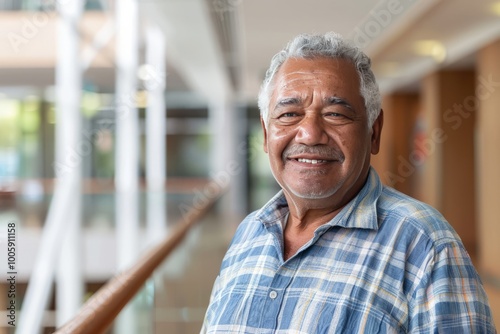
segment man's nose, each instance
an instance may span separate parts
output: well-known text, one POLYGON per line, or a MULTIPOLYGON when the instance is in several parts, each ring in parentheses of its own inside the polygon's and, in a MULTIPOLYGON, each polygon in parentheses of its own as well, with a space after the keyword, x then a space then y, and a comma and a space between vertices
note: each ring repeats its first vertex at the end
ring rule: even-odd
POLYGON ((322 144, 326 145, 328 142, 328 135, 325 129, 325 125, 321 115, 306 115, 301 121, 298 125, 296 136, 296 141, 299 143, 310 146, 318 145, 322 144))

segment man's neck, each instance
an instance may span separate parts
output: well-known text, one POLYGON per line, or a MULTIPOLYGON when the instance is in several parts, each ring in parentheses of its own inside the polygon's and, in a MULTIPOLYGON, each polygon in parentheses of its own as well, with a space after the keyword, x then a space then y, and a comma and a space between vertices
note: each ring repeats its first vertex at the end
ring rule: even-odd
POLYGON ((302 207, 300 207, 303 210, 296 210, 298 207, 294 205, 289 205, 290 212, 283 234, 284 250, 283 257, 285 261, 294 255, 304 245, 313 238, 315 230, 329 221, 334 218, 341 208, 335 210, 321 209, 312 209, 310 208, 306 210, 302 207))

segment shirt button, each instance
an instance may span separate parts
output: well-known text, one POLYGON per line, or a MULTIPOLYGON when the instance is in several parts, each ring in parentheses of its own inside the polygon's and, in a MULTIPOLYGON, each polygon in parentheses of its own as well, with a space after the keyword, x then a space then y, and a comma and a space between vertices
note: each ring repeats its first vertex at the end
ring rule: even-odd
POLYGON ((269 294, 269 296, 271 299, 275 299, 278 295, 278 294, 277 292, 273 290, 273 292, 272 290, 269 294))

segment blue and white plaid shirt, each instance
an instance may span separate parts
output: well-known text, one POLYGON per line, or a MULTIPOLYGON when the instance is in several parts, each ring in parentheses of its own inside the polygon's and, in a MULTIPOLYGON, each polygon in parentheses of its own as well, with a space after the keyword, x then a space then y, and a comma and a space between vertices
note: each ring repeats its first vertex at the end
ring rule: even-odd
POLYGON ((280 192, 260 210, 249 215, 240 225, 222 264, 222 268, 214 286, 202 333, 343 333, 477 333, 496 333, 486 295, 468 254, 456 233, 435 209, 382 185, 376 172, 372 169, 365 185, 358 195, 329 222, 316 230, 313 238, 292 257, 283 262, 283 227, 289 211, 284 194, 280 192))

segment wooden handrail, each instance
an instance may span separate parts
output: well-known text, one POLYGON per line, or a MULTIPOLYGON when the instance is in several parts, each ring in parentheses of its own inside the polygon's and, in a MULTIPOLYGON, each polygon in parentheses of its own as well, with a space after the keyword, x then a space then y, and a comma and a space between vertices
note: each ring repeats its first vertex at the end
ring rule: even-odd
POLYGON ((92 334, 103 333, 111 324, 123 308, 136 294, 155 270, 176 247, 183 239, 192 226, 196 224, 211 208, 224 192, 224 189, 222 189, 201 207, 193 206, 180 223, 176 224, 172 235, 145 254, 137 261, 137 264, 119 274, 113 278, 94 294, 82 307, 77 315, 57 330, 54 334, 92 334))

